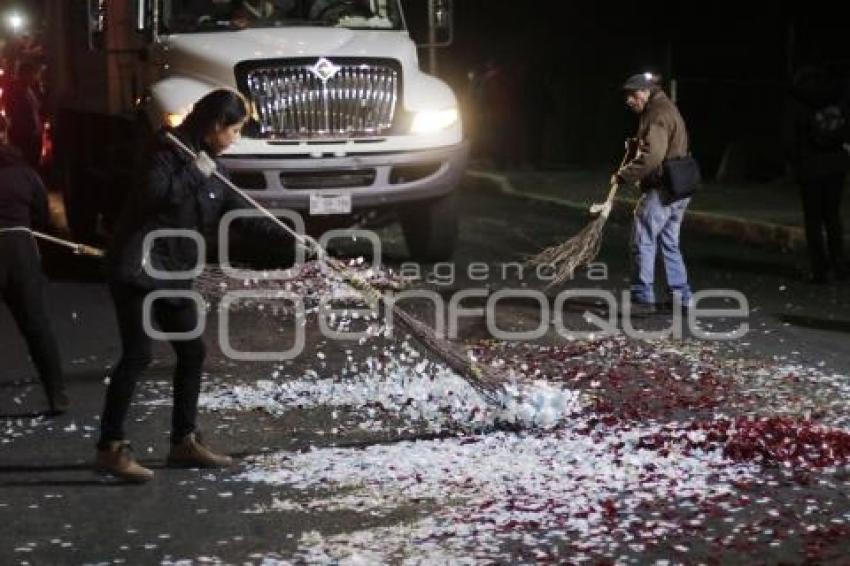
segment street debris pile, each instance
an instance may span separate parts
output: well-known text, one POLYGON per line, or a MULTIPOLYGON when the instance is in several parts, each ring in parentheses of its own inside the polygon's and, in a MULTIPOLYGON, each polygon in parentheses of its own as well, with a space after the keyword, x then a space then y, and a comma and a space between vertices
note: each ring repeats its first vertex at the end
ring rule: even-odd
POLYGON ((799 421, 788 418, 773 417, 755 420, 751 419, 739 419, 733 423, 721 422, 713 423, 721 440, 726 436, 725 453, 731 458, 737 460, 754 460, 764 464, 776 463, 788 467, 810 467, 819 468, 841 466, 850 462, 850 433, 817 425, 807 420, 799 421))
MULTIPOLYGON (((489 403, 464 379, 421 353, 408 337, 390 338, 380 321, 342 313, 332 323, 342 331, 358 324, 372 329, 359 343, 313 342, 298 359, 279 363, 223 362, 206 375, 199 405, 237 438, 259 420, 263 425, 262 453, 245 458, 235 470, 200 476, 198 488, 226 498, 243 517, 280 514, 293 551, 279 555, 280 541, 268 541, 269 552, 245 556, 255 563, 509 563, 538 561, 586 563, 707 562, 839 562, 850 553, 850 379, 786 357, 769 361, 748 359, 724 346, 702 342, 635 341, 621 336, 553 345, 482 340, 468 345, 476 362, 511 374, 498 404, 489 403)), ((270 296, 238 303, 240 309, 273 313, 274 293, 286 290, 306 298, 307 314, 316 313, 323 293, 344 293, 344 286, 328 282, 314 262, 286 281, 268 273, 237 280, 207 270, 197 286, 212 307, 230 290, 269 290, 270 296)), ((143 384, 147 417, 171 405, 171 383, 164 379, 143 384)), ((350 265, 382 288, 401 289, 408 283, 390 271, 373 273, 355 261, 350 265)), ((25 436, 28 422, 7 423, 3 444, 25 436)), ((94 422, 64 432, 90 437, 94 422)), ((199 500, 199 513, 210 505, 199 500)))
POLYGON ((809 420, 794 419, 787 417, 774 417, 757 419, 740 417, 735 420, 721 419, 709 422, 694 422, 684 429, 666 430, 641 439, 638 446, 669 452, 671 445, 684 445, 689 450, 708 450, 720 447, 726 457, 734 461, 753 461, 763 465, 778 465, 785 468, 810 469, 837 467, 850 463, 850 432, 820 426, 809 420))
POLYGON ((332 489, 339 495, 313 498, 301 505, 305 512, 352 510, 372 516, 383 516, 410 505, 423 505, 429 509, 427 518, 389 528, 328 538, 318 545, 307 536, 302 541, 303 559, 338 560, 359 554, 385 563, 415 556, 456 560, 466 557, 482 559, 508 559, 505 547, 516 541, 528 546, 563 546, 565 555, 614 547, 618 540, 631 540, 632 550, 640 553, 648 541, 660 541, 681 529, 676 519, 650 519, 658 501, 668 502, 670 512, 679 504, 691 507, 695 523, 704 524, 707 516, 698 512, 700 502, 732 496, 735 482, 750 481, 758 471, 753 464, 730 464, 719 450, 688 454, 637 448, 640 438, 651 433, 651 428, 620 429, 590 426, 582 419, 549 434, 495 432, 488 435, 370 446, 362 450, 321 448, 301 453, 281 453, 252 459, 238 480, 280 485, 309 492, 332 489))
POLYGON ((601 418, 640 421, 654 419, 663 421, 694 420, 744 416, 754 419, 774 416, 809 419, 825 426, 850 430, 850 377, 839 374, 829 374, 815 367, 790 363, 784 358, 771 361, 748 359, 710 343, 702 342, 644 342, 615 337, 555 346, 487 341, 474 345, 475 355, 485 363, 494 363, 515 368, 518 378, 542 378, 583 392, 592 398, 592 408, 601 418))
MULTIPOLYGON (((542 381, 507 384, 498 405, 489 404, 465 381, 444 367, 427 361, 408 363, 385 355, 383 359, 371 357, 352 367, 344 379, 319 378, 315 370, 308 370, 300 378, 292 380, 262 380, 246 385, 226 385, 210 388, 201 394, 200 407, 218 411, 235 410, 243 411, 262 410, 273 415, 281 415, 292 409, 307 409, 322 406, 364 411, 367 417, 359 425, 360 429, 375 431, 398 428, 397 419, 402 418, 411 432, 439 433, 447 430, 473 432, 507 426, 549 429, 565 419, 582 411, 582 400, 578 392, 561 388, 542 381)), ((165 398, 152 403, 168 403, 165 398)))
MULTIPOLYGON (((517 417, 528 410, 536 417, 514 420, 516 427, 490 427, 499 421, 463 381, 415 356, 410 346, 359 362, 347 357, 345 378, 321 379, 314 371, 292 380, 281 374, 258 383, 214 388, 202 395, 202 405, 217 411, 261 409, 275 415, 325 405, 360 415, 368 430, 396 429, 395 417, 410 423, 409 431, 458 433, 453 436, 349 447, 315 446, 304 452, 279 452, 248 458, 236 480, 282 487, 304 494, 244 511, 248 513, 311 513, 354 512, 385 520, 385 524, 339 534, 303 533, 296 559, 308 561, 459 561, 463 558, 498 560, 629 560, 652 555, 685 557, 693 550, 732 557, 768 547, 783 556, 828 557, 842 539, 833 533, 850 527, 847 505, 832 505, 837 496, 846 501, 850 479, 846 473, 850 446, 850 433, 807 414, 787 415, 765 398, 771 394, 797 398, 797 407, 813 407, 805 389, 789 387, 791 366, 728 360, 709 345, 634 342, 621 337, 555 346, 487 341, 475 344, 474 355, 484 363, 513 368, 518 389, 525 386, 526 404, 510 409, 517 417), (540 408, 553 403, 564 411, 542 420, 540 408), (412 514, 402 521, 395 516, 404 510, 412 514)), ((848 378, 820 375, 816 379, 841 391, 848 378)), ((841 409, 833 402, 828 414, 837 417, 841 409)))

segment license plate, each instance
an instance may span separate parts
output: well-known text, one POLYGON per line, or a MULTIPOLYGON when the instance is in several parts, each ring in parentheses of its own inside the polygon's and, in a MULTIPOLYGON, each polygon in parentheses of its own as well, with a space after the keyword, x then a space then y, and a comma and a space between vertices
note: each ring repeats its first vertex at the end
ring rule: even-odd
POLYGON ((311 215, 350 214, 352 210, 352 206, 351 195, 322 195, 310 194, 310 206, 309 211, 311 215))

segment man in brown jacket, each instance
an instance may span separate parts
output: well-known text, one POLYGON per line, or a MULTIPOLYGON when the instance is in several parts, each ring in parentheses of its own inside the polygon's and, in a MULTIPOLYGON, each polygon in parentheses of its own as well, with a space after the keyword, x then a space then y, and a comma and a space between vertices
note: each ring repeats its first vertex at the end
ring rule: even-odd
POLYGON ((691 303, 691 295, 686 268, 679 246, 680 226, 690 199, 686 198, 667 204, 662 182, 662 164, 665 159, 682 157, 688 154, 688 136, 685 124, 677 108, 658 85, 656 77, 647 73, 630 76, 623 86, 626 106, 640 116, 633 157, 615 173, 612 182, 637 186, 642 194, 635 209, 631 247, 632 257, 631 296, 633 313, 647 314, 655 311, 654 274, 657 250, 660 245, 664 263, 668 288, 674 306, 676 295, 685 308, 691 303))

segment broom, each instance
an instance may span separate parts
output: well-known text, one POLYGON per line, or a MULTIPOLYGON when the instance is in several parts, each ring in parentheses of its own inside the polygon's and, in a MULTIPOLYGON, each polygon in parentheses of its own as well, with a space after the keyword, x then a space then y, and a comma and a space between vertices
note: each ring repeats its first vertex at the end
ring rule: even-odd
MULTIPOLYGON (((545 265, 554 267, 555 271, 552 279, 547 288, 558 285, 573 278, 576 269, 593 261, 599 253, 601 246, 601 237, 606 223, 612 209, 619 185, 612 180, 605 202, 591 204, 590 213, 596 217, 577 234, 563 243, 549 247, 526 260, 526 264, 534 266, 545 265)), ((620 165, 620 169, 626 163, 632 151, 632 142, 626 141, 626 152, 620 165)))
MULTIPOLYGON (((500 404, 500 394, 508 378, 505 374, 493 368, 479 365, 456 346, 435 334, 433 330, 401 309, 393 302, 391 309, 392 321, 407 332, 431 353, 444 361, 447 366, 466 380, 487 401, 492 404, 500 404)), ((233 183, 218 170, 212 174, 262 214, 293 237, 297 244, 326 264, 346 283, 358 292, 372 306, 386 304, 381 293, 364 278, 352 272, 340 261, 329 256, 317 241, 311 237, 297 233, 233 183)), ((167 138, 176 146, 194 159, 196 153, 170 132, 166 132, 167 138)))
POLYGON ((12 228, 0 229, 0 233, 13 232, 21 232, 28 233, 37 238, 47 241, 72 249, 75 255, 83 255, 95 257, 104 257, 104 251, 100 249, 89 246, 85 244, 73 242, 56 237, 24 227, 14 227, 12 228))

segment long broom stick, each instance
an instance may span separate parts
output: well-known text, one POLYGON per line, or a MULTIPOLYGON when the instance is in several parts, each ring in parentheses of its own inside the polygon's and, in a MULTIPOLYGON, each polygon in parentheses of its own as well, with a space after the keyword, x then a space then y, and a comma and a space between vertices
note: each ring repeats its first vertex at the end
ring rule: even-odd
MULTIPOLYGON (((606 198, 602 203, 594 203, 590 208, 590 213, 596 217, 577 234, 563 243, 547 248, 526 260, 527 264, 536 266, 544 265, 553 267, 555 271, 547 288, 558 285, 573 278, 576 269, 593 261, 599 253, 601 246, 601 237, 606 223, 612 209, 619 186, 613 179, 606 198)), ((621 162, 620 168, 626 163, 631 153, 631 148, 627 141, 626 152, 621 162)))
POLYGON ((0 229, 0 233, 17 232, 21 232, 28 233, 37 238, 47 241, 72 249, 75 255, 83 255, 95 257, 104 257, 104 251, 100 249, 80 243, 70 241, 43 233, 26 227, 14 227, 12 228, 0 229))
MULTIPOLYGON (((391 308, 392 321, 404 329, 430 352, 444 361, 448 367, 460 375, 490 403, 498 404, 503 385, 508 381, 507 375, 493 368, 479 365, 453 344, 440 337, 429 327, 402 310, 393 302, 391 308)), ((217 170, 213 173, 218 179, 271 221, 288 233, 301 246, 324 262, 345 282, 361 294, 370 305, 387 305, 380 291, 363 278, 352 272, 340 261, 328 256, 326 251, 313 238, 297 233, 217 170)), ((197 157, 195 152, 170 132, 166 132, 167 138, 177 147, 193 158, 197 157)))

